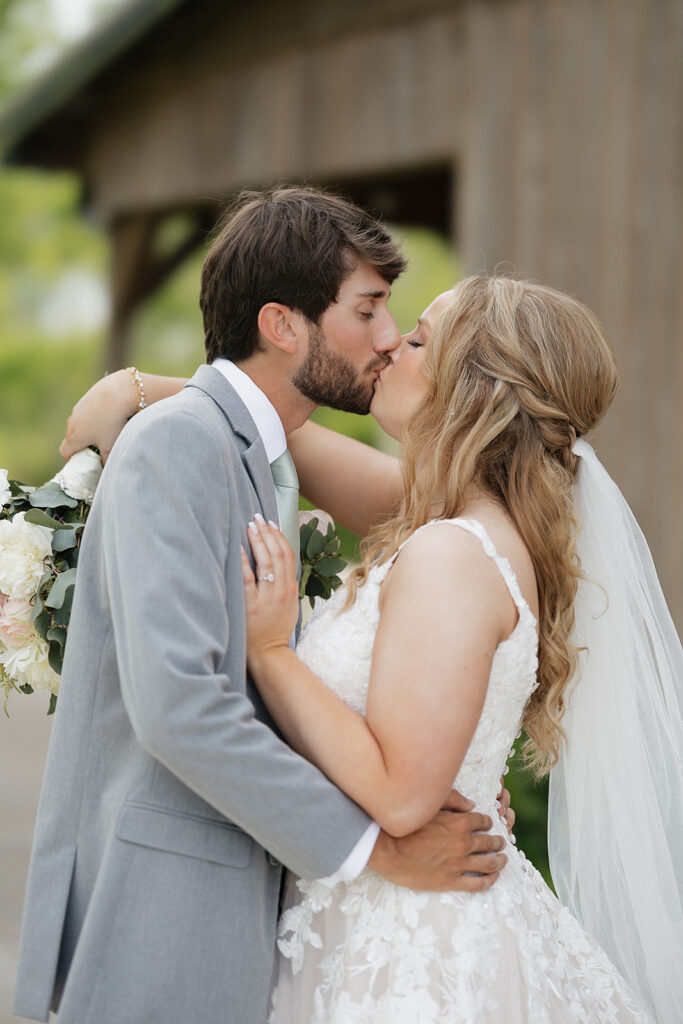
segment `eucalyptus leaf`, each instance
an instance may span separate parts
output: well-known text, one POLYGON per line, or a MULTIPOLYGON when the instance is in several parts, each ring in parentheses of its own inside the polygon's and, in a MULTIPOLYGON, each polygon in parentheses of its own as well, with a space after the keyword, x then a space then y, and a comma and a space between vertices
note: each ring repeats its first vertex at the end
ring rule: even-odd
POLYGON ((37 525, 49 528, 56 531, 63 530, 70 530, 69 524, 63 524, 54 519, 41 509, 33 507, 25 515, 25 521, 37 525))
POLYGON ((67 633, 66 627, 58 626, 54 626, 47 631, 47 640, 51 642, 56 642, 63 652, 66 643, 67 633))
POLYGON ((13 497, 26 496, 35 488, 21 484, 21 482, 13 480, 8 480, 10 491, 13 497))
POLYGON ((60 524, 61 528, 55 535, 53 539, 52 546, 54 552, 63 552, 74 548, 78 543, 78 537, 76 531, 68 528, 67 524, 60 524))
POLYGON ((18 688, 22 693, 27 694, 32 694, 34 691, 33 687, 27 683, 19 686, 18 688))
POLYGON ((38 586, 36 594, 35 603, 36 607, 41 601, 43 593, 52 585, 52 582, 56 575, 52 567, 43 574, 43 575, 38 586))
POLYGON ((4 507, 2 510, 6 517, 11 519, 19 512, 26 511, 31 508, 29 500, 27 496, 13 497, 9 505, 4 507))
POLYGON ((50 700, 47 715, 51 715, 55 713, 57 702, 57 695, 53 693, 50 696, 50 700))
POLYGON ((74 588, 68 588, 64 603, 61 608, 53 610, 52 619, 53 623, 58 626, 68 627, 70 619, 71 609, 73 601, 74 588))
POLYGON ((74 586, 76 579, 76 568, 71 568, 64 572, 59 574, 52 587, 45 603, 48 608, 61 608, 65 600, 67 589, 74 586))
POLYGON ((323 557, 315 563, 315 570, 319 575, 327 577, 335 575, 345 568, 346 563, 342 558, 327 557, 323 557))
POLYGON ((32 491, 29 497, 31 505, 35 507, 50 508, 66 507, 75 508, 79 505, 78 501, 68 495, 55 483, 48 483, 32 491))
POLYGON ((301 526, 299 531, 300 539, 300 547, 302 551, 305 551, 309 539, 313 532, 312 523, 308 522, 301 526))
POLYGON ((324 597, 326 589, 323 580, 319 577, 315 575, 312 575, 308 582, 307 589, 307 596, 312 597, 324 597))
POLYGON ((40 613, 34 620, 34 627, 39 636, 46 641, 47 638, 47 633, 51 626, 52 620, 50 613, 48 609, 43 609, 40 613))
POLYGON ((59 644, 51 641, 48 654, 48 662, 53 671, 60 675, 61 675, 63 664, 63 649, 59 644))
POLYGON ((306 556, 310 559, 314 559, 321 554, 324 546, 324 539, 322 535, 319 531, 315 530, 311 535, 306 545, 305 552, 306 556))
MULTIPOLYGON (((66 509, 60 514, 60 518, 65 528, 71 528, 79 535, 81 534, 85 526, 85 522, 81 520, 81 516, 79 510, 66 509)), ((85 516, 87 519, 87 511, 85 516)))

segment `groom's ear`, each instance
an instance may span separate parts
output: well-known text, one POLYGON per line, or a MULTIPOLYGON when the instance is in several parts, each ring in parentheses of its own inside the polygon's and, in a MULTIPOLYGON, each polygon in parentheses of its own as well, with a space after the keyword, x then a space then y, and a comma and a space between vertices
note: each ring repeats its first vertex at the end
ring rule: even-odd
POLYGON ((258 328, 264 339, 282 351, 291 354, 297 354, 302 337, 302 325, 303 317, 284 304, 270 302, 261 307, 257 320, 258 328))

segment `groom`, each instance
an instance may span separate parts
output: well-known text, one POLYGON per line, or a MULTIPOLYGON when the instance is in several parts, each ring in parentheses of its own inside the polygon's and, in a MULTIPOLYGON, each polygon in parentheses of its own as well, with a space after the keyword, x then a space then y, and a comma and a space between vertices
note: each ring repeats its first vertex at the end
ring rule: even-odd
POLYGON ((398 841, 380 832, 363 811, 281 740, 245 669, 245 625, 240 555, 254 513, 286 526, 270 466, 287 467, 286 435, 302 424, 319 403, 364 414, 369 408, 376 376, 399 337, 387 305, 390 285, 405 264, 386 231, 363 211, 335 197, 307 188, 243 196, 208 252, 202 275, 201 302, 208 360, 180 394, 133 418, 118 440, 101 480, 84 537, 59 701, 41 797, 25 909, 14 1013, 43 1021, 58 1006, 60 1024, 264 1024, 267 1016, 282 865, 308 879, 350 880, 368 864, 392 881, 420 888, 486 888, 505 860, 494 855, 502 840, 474 833, 491 826, 481 814, 441 815, 419 833, 398 841), (473 878, 472 851, 483 853, 473 878))

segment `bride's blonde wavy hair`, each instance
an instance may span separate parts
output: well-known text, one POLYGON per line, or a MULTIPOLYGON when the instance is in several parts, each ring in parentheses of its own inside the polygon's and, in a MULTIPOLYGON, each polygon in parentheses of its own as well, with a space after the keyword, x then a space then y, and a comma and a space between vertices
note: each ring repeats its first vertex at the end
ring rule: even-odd
POLYGON ((473 276, 453 288, 453 302, 440 319, 426 352, 423 370, 428 386, 426 397, 403 431, 404 497, 395 512, 371 531, 363 546, 362 564, 350 575, 348 604, 352 603, 372 564, 383 564, 415 530, 433 517, 434 498, 446 498, 440 519, 461 515, 470 485, 474 484, 499 500, 509 512, 532 557, 539 593, 539 684, 526 706, 522 723, 528 737, 524 750, 528 764, 543 776, 557 760, 563 733, 561 724, 567 686, 576 666, 577 650, 569 643, 574 621, 573 603, 581 573, 576 553, 572 493, 578 462, 571 449, 576 438, 596 426, 610 405, 619 381, 612 347, 596 316, 575 299, 549 288, 508 278, 473 276))

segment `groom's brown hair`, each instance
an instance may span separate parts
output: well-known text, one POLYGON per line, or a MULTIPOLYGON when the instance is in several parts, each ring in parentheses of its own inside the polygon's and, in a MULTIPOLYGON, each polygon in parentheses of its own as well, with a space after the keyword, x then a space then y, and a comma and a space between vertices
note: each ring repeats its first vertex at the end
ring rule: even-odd
POLYGON ((405 269, 406 261, 383 225, 361 208, 327 191, 306 187, 277 187, 263 192, 243 191, 231 205, 204 262, 201 279, 200 306, 204 321, 206 356, 209 363, 220 356, 239 362, 252 354, 258 346, 257 314, 267 302, 281 302, 317 324, 325 311, 337 298, 342 282, 354 270, 357 259, 369 263, 389 284, 405 269))

